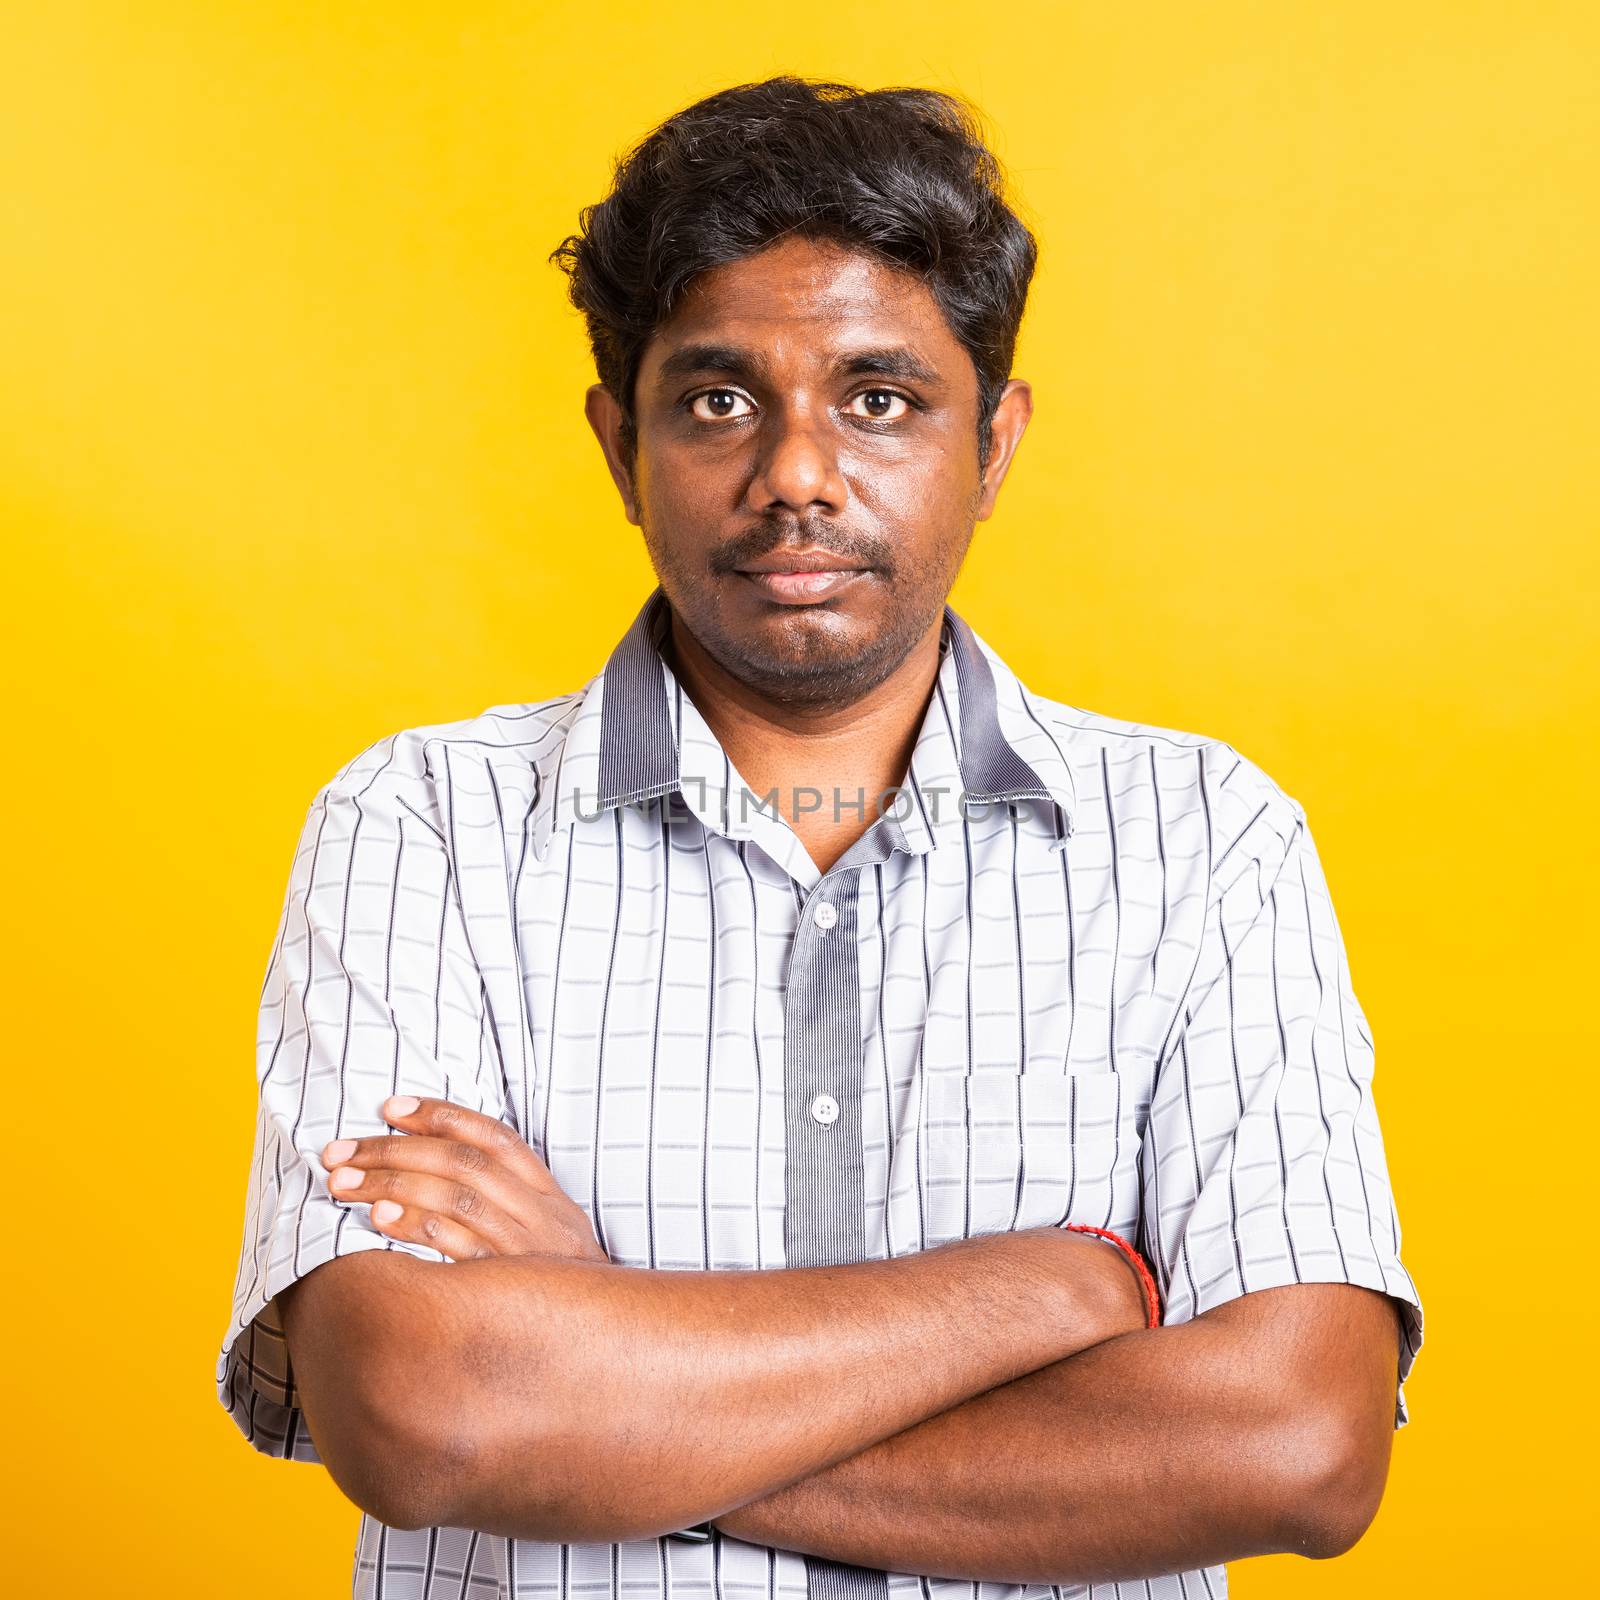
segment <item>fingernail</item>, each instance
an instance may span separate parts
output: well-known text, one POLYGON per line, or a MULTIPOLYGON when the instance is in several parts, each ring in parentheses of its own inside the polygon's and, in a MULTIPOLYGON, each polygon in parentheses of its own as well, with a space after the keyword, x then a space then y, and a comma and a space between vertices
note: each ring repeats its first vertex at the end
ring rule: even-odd
POLYGON ((401 1213, 402 1209, 398 1203, 386 1199, 376 1202, 371 1209, 371 1214, 374 1221, 379 1223, 388 1224, 396 1220, 401 1213))
POLYGON ((337 1190, 346 1190, 358 1186, 362 1178, 362 1172, 358 1169, 351 1167, 340 1167, 332 1173, 329 1180, 330 1188, 337 1190))
POLYGON ((352 1139, 338 1139, 328 1143, 323 1149, 322 1156, 323 1162, 331 1168, 346 1160, 355 1153, 357 1140, 352 1139))
POLYGON ((396 1096, 389 1099, 385 1105, 385 1114, 391 1117, 403 1117, 415 1112, 420 1104, 420 1100, 416 1097, 410 1096, 396 1096))

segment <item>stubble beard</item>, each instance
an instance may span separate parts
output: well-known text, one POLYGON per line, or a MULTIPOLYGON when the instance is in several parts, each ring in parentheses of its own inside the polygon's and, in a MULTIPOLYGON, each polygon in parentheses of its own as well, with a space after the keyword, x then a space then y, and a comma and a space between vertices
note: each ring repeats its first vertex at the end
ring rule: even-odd
POLYGON ((881 586, 890 598, 883 626, 868 643, 841 638, 817 614, 827 605, 792 607, 793 616, 778 619, 779 628, 747 637, 729 632, 722 626, 712 597, 719 586, 744 580, 684 566, 645 522, 642 529, 653 566, 674 613, 708 656, 727 674, 773 704, 796 710, 835 709, 863 698, 888 679, 941 618, 947 596, 971 538, 971 528, 953 560, 940 569, 910 569, 898 562, 887 571, 877 569, 860 581, 881 586))

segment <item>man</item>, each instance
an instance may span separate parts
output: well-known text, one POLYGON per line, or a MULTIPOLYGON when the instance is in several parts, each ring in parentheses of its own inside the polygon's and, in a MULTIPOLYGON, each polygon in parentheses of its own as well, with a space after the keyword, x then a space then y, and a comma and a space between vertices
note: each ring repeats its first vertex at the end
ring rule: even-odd
POLYGON ((977 521, 988 518, 1030 416, 1030 388, 1009 372, 1035 252, 967 111, 944 95, 776 80, 717 93, 666 122, 619 165, 612 193, 560 249, 599 367, 586 413, 661 583, 595 677, 577 693, 387 737, 351 761, 316 797, 306 821, 262 1001, 260 1112, 233 1321, 218 1366, 220 1398, 258 1449, 325 1465, 361 1510, 357 1595, 715 1595, 1020 1600, 1023 1585, 1156 1597, 1225 1593, 1225 1560, 1270 1551, 1332 1556, 1357 1540, 1378 1506, 1422 1315, 1405 1267, 1371 1090, 1373 1048, 1303 807, 1226 742, 1088 713, 1031 693, 946 601, 977 521))

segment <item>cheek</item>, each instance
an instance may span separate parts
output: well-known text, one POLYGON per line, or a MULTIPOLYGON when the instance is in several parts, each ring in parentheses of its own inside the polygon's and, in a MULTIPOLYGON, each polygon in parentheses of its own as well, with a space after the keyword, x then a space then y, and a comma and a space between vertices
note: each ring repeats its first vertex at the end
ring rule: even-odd
POLYGON ((932 448, 923 446, 894 459, 887 451, 870 456, 862 452, 841 462, 849 488, 858 505, 884 524, 886 530, 934 549, 944 547, 970 524, 980 486, 975 447, 963 452, 951 443, 932 448))
POLYGON ((670 528, 716 525, 738 502, 748 471, 740 456, 731 450, 679 449, 660 445, 639 451, 635 476, 636 495, 649 515, 660 525, 670 528))

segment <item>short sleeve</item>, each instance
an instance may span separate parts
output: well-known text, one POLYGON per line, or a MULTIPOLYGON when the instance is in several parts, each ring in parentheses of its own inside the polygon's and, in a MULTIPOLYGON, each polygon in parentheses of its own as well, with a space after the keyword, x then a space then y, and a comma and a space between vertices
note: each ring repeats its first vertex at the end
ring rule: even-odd
POLYGON ((1400 1256, 1400 1229, 1373 1092, 1374 1042, 1354 992, 1342 934, 1303 808, 1254 769, 1264 787, 1249 797, 1255 814, 1217 848, 1228 857, 1217 872, 1189 988, 1170 1045, 1160 1060, 1141 1157, 1144 1207, 1143 1238, 1161 1287, 1167 1322, 1186 1321, 1246 1292, 1299 1282, 1348 1282, 1389 1294, 1402 1312, 1395 1427, 1408 1421, 1403 1383, 1422 1344, 1423 1318, 1417 1289, 1400 1256))
POLYGON ((312 802, 302 830, 260 1001, 256 1067, 258 1096, 232 1316, 217 1359, 219 1401, 256 1450, 288 1459, 320 1461, 302 1415, 274 1296, 331 1258, 369 1249, 396 1250, 439 1263, 450 1259, 431 1247, 387 1238, 371 1224, 368 1205, 334 1198, 318 1155, 329 1139, 385 1133, 381 1105, 394 1092, 447 1098, 510 1121, 480 973, 469 944, 441 819, 429 802, 429 787, 396 777, 393 738, 355 759, 312 802))

